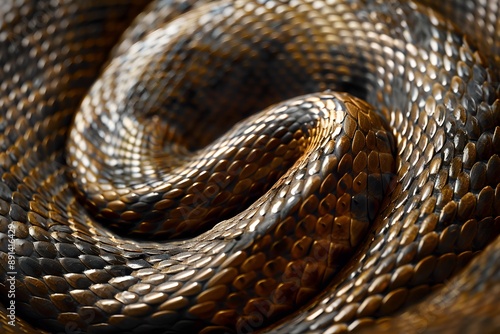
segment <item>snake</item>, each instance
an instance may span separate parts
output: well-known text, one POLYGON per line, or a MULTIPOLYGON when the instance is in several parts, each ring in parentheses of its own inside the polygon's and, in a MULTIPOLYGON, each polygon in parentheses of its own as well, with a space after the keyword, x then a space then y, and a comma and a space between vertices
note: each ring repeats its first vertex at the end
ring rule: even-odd
POLYGON ((500 84, 500 4, 495 0, 402 1, 392 0, 151 0, 6 0, 0 4, 0 323, 3 333, 181 333, 345 333, 349 332, 440 333, 494 333, 500 331, 500 84))

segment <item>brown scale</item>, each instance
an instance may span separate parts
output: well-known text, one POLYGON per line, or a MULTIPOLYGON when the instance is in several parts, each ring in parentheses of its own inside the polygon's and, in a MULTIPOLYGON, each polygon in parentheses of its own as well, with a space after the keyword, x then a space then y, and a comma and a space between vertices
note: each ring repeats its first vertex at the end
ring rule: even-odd
POLYGON ((63 2, 25 0, 0 4, 0 295, 0 328, 7 333, 82 331, 99 332, 249 332, 265 327, 262 331, 287 333, 397 332, 500 332, 498 313, 500 246, 500 107, 498 96, 500 9, 496 1, 466 0, 428 2, 456 24, 450 25, 441 16, 414 2, 382 1, 198 1, 192 0, 152 1, 112 0, 63 2), (15 301, 16 327, 8 325, 11 299, 15 301), (382 131, 386 122, 392 126, 397 154, 392 155, 392 136, 382 131), (15 276, 15 299, 9 297, 10 276, 15 276), (15 259, 14 267, 9 267, 9 242, 13 239, 10 260, 15 259), (346 91, 367 102, 333 91, 346 91), (385 199, 380 198, 386 186, 390 190, 385 199), (249 117, 255 123, 237 123, 249 117), (169 235, 183 240, 165 241, 169 235), (331 121, 344 119, 339 127, 331 121), (393 166, 397 174, 390 183, 393 166))

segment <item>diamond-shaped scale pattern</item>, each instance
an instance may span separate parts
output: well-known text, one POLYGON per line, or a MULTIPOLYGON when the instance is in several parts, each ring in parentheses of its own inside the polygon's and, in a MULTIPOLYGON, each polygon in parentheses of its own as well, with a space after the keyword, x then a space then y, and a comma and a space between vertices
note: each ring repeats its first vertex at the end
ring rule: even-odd
POLYGON ((229 1, 159 0, 20 1, 0 3, 0 302, 0 327, 4 332, 67 331, 133 333, 156 332, 245 333, 260 330, 285 333, 401 332, 494 332, 500 330, 497 314, 499 289, 500 176, 499 29, 500 6, 494 1, 473 0, 425 3, 436 10, 412 1, 376 0, 229 1))

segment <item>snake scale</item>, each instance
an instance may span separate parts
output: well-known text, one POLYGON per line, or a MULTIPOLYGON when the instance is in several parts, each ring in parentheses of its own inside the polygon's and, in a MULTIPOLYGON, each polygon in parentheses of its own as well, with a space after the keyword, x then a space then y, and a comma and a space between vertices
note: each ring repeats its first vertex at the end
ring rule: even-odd
POLYGON ((50 332, 55 333, 175 333, 189 331, 204 333, 328 333, 363 332, 492 333, 500 331, 500 104, 499 100, 500 36, 500 6, 497 0, 454 0, 428 3, 388 0, 263 0, 233 1, 155 0, 5 0, 0 5, 0 233, 0 326, 4 333, 50 332))

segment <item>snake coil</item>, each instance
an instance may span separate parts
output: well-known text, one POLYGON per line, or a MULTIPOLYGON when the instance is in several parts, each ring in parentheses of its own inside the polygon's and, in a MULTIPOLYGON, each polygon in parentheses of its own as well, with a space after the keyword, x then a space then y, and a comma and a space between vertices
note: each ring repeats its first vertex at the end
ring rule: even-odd
POLYGON ((188 330, 203 333, 246 333, 257 331, 279 333, 411 332, 490 333, 500 331, 498 312, 500 292, 500 6, 496 0, 451 0, 440 3, 387 0, 204 0, 7 0, 0 4, 0 296, 0 327, 5 333, 60 332, 178 333, 188 330))

